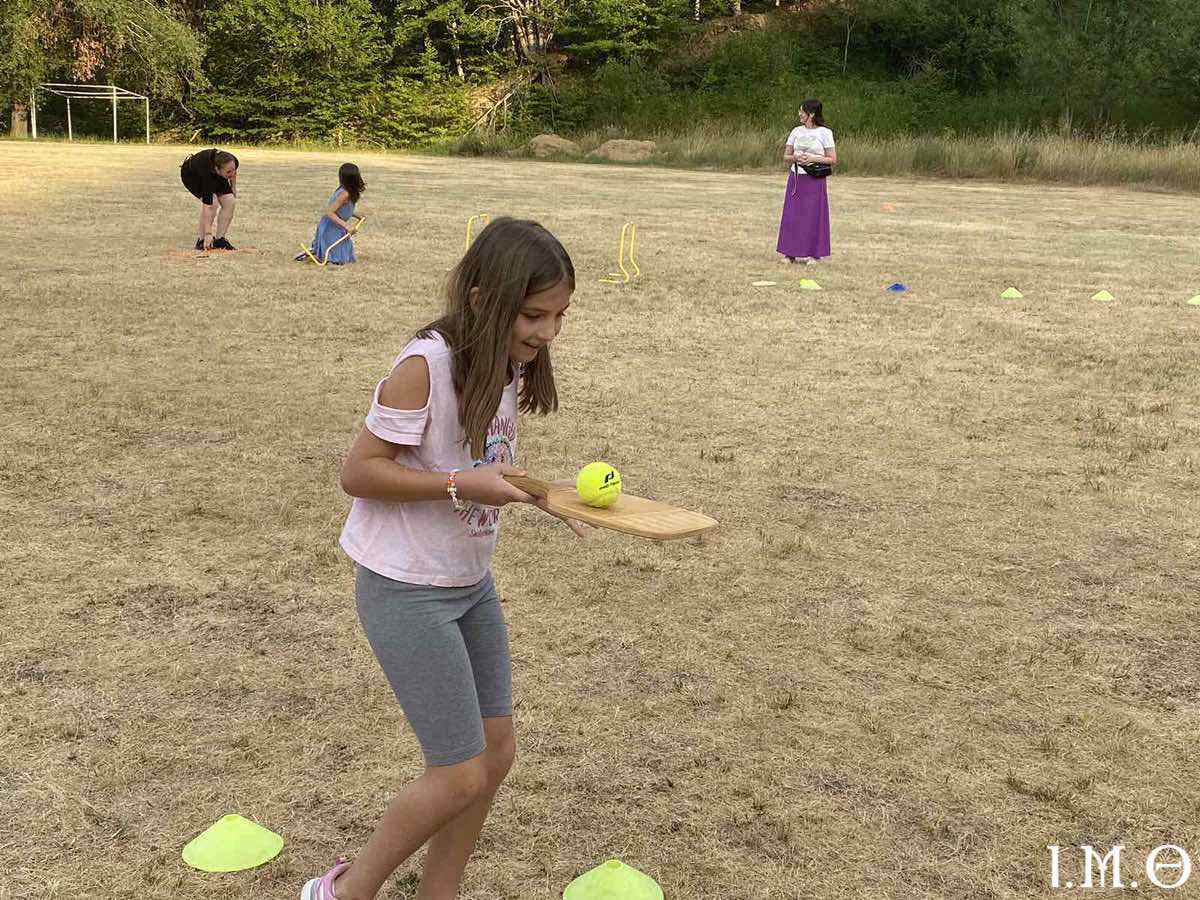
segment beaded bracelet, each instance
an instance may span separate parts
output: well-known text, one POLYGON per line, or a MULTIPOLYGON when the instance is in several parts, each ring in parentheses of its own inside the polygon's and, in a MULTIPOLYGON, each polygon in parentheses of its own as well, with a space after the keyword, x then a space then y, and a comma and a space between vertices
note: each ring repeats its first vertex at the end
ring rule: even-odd
POLYGON ((454 511, 461 511, 467 508, 467 504, 459 499, 455 480, 458 469, 454 469, 448 473, 446 485, 446 489, 451 501, 454 511))

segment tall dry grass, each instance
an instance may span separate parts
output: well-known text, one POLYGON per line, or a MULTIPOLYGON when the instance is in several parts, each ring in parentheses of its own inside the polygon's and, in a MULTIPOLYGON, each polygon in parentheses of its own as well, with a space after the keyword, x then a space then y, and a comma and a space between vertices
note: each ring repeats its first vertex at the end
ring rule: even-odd
MULTIPOLYGON (((1200 193, 1200 141, 1195 133, 1166 138, 1153 135, 1112 132, 1098 136, 1070 135, 1044 131, 1010 130, 987 135, 889 135, 838 133, 838 173, 890 177, 915 175, 941 178, 1044 182, 1077 185, 1128 185, 1200 193)), ((746 125, 706 122, 684 132, 670 131, 629 133, 614 126, 567 135, 579 145, 585 157, 606 141, 619 137, 655 141, 658 149, 649 164, 677 168, 747 172, 778 169, 786 130, 770 131, 746 125)), ((528 158, 528 134, 479 132, 413 150, 417 155, 528 158)), ((376 145, 305 140, 271 145, 286 150, 342 153, 387 153, 376 145)), ((105 137, 76 138, 78 144, 107 144, 105 137)), ((48 143, 66 143, 59 137, 42 137, 48 143)))
MULTIPOLYGON (((923 175, 943 178, 1040 181, 1078 185, 1139 185, 1200 193, 1200 142, 1185 136, 1166 140, 1147 135, 1108 134, 1096 137, 1016 130, 997 132, 989 136, 837 134, 840 174, 888 176, 923 175)), ((616 129, 594 130, 571 136, 587 154, 609 139, 623 137, 654 140, 659 148, 652 162, 672 167, 751 171, 778 167, 786 128, 773 133, 750 126, 704 123, 684 132, 627 134, 616 129)), ((489 134, 470 136, 443 146, 439 151, 477 155, 526 155, 524 137, 489 134)))

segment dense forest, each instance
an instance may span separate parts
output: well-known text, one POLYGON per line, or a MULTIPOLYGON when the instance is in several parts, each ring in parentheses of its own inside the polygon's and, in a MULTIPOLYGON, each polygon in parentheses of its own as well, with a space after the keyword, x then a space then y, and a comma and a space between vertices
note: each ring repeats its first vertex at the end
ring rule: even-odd
MULTIPOLYGON (((526 133, 597 128, 682 128, 701 120, 778 128, 803 96, 820 95, 842 126, 879 134, 972 134, 1007 126, 1111 133, 1114 129, 1197 140, 1200 120, 1200 4, 1192 0, 547 0, 5 0, 0 6, 0 91, 15 134, 24 134, 31 89, 45 81, 112 83, 152 96, 156 126, 186 139, 252 142, 305 140, 393 147, 421 145, 484 127, 526 133)), ((42 120, 54 127, 54 98, 46 97, 42 120)))

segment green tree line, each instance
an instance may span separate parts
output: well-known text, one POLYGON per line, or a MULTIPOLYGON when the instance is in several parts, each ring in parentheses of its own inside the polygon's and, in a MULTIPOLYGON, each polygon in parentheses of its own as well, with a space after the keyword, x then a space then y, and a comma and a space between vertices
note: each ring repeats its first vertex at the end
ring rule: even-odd
POLYGON ((1079 130, 1124 128, 1195 134, 1200 116, 1200 4, 1190 0, 111 0, 5 0, 0 5, 0 93, 16 134, 23 132, 30 93, 40 81, 111 82, 152 95, 161 122, 223 141, 321 140, 403 147, 462 134, 481 121, 521 130, 569 130, 606 125, 683 127, 701 117, 779 125, 805 93, 836 99, 842 124, 882 132, 966 131, 1050 123, 1079 130))

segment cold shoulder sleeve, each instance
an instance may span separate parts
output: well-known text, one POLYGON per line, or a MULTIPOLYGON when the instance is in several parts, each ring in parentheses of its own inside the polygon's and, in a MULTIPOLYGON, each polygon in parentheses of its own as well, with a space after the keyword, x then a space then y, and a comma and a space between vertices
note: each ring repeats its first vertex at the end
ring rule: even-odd
POLYGON ((365 425, 370 432, 382 440, 398 445, 419 446, 422 442, 429 418, 429 403, 428 399, 423 408, 415 410, 398 410, 383 405, 378 401, 385 379, 380 381, 375 390, 370 409, 365 420, 365 425))

